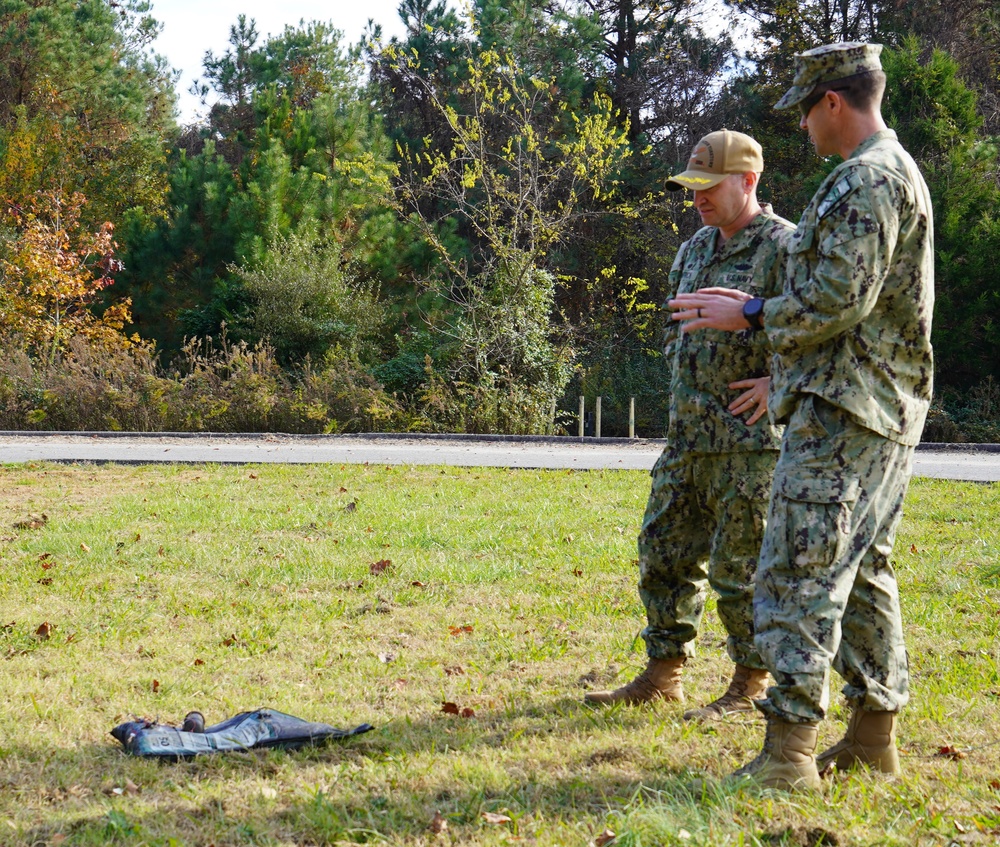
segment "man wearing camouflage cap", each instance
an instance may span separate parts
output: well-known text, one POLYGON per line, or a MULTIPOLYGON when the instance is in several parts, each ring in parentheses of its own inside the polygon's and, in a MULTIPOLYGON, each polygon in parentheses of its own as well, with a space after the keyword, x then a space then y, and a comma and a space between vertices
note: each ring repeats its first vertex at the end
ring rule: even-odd
MULTIPOLYGON (((707 581, 719 594, 717 610, 728 634, 727 650, 736 667, 727 690, 712 703, 684 712, 687 720, 718 720, 731 713, 753 711, 752 701, 765 695, 768 674, 753 643, 753 584, 781 431, 766 420, 770 351, 764 334, 712 332, 696 337, 681 335, 678 324, 668 321, 663 349, 670 371, 670 405, 666 447, 652 471, 652 487, 639 537, 639 591, 648 618, 643 632, 649 664, 634 680, 616 690, 587 693, 585 701, 596 704, 634 704, 657 700, 684 701, 680 668, 694 652, 694 641, 703 615, 707 581)), ((695 145, 686 170, 667 181, 667 189, 693 188, 693 205, 705 225, 680 247, 669 275, 670 290, 676 294, 715 285, 734 287, 751 296, 772 297, 781 291, 786 242, 794 225, 762 208, 755 195, 764 163, 760 145, 747 135, 725 129, 708 134, 695 145)))
POLYGON ((880 105, 885 82, 879 59, 881 45, 843 42, 797 54, 794 84, 775 108, 800 107, 801 121, 821 157, 838 154, 844 158, 817 190, 790 241, 783 292, 774 298, 753 298, 740 291, 720 289, 675 297, 670 306, 687 331, 762 329, 775 352, 769 408, 774 421, 786 422, 757 575, 755 602, 756 645, 776 682, 758 705, 769 719, 763 752, 735 774, 775 788, 818 787, 819 768, 863 765, 894 774, 900 770, 895 742, 896 715, 908 700, 908 675, 895 574, 889 559, 932 390, 933 229, 930 197, 919 170, 881 118, 880 105), (844 739, 816 757, 817 724, 828 712, 830 667, 841 673, 852 712, 844 739))

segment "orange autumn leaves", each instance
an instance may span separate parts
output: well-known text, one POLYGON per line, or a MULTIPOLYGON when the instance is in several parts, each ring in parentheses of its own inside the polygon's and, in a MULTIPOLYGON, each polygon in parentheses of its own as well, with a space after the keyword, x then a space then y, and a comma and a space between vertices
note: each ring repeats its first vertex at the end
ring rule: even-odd
POLYGON ((3 221, 17 233, 0 257, 0 269, 4 282, 0 296, 0 331, 20 336, 31 345, 47 351, 63 350, 76 335, 112 347, 129 347, 136 341, 121 332, 130 319, 130 301, 124 300, 108 306, 99 317, 92 309, 102 291, 114 282, 113 276, 122 266, 115 256, 117 245, 113 238, 113 225, 105 223, 95 232, 82 231, 80 217, 86 199, 78 193, 65 196, 58 192, 37 192, 25 206, 11 206, 4 210, 3 221))

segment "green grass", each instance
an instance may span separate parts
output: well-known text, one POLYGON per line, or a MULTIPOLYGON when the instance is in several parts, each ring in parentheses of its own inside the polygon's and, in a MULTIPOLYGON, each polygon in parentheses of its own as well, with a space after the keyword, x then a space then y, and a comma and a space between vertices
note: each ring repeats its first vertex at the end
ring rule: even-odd
MULTIPOLYGON (((730 790, 715 781, 757 754, 763 727, 754 717, 703 728, 682 722, 680 706, 596 711, 581 704, 585 686, 627 679, 643 664, 634 541, 649 486, 645 473, 536 471, 349 466, 139 467, 29 465, 0 467, 0 845, 315 845, 338 844, 587 845, 609 828, 620 845, 900 845, 995 844, 1000 837, 1000 487, 920 480, 913 483, 896 549, 912 670, 912 701, 899 723, 904 775, 896 779, 865 773, 833 776, 819 797, 730 790), (375 731, 313 750, 226 755, 167 765, 126 757, 107 731, 133 714, 178 724, 189 709, 199 708, 211 723, 262 705, 347 728, 368 721, 375 731), (445 701, 475 712, 467 719, 440 711, 445 701), (34 529, 14 525, 44 513, 48 522, 34 529), (375 577, 368 566, 388 558, 392 567, 375 577), (483 812, 503 813, 511 822, 490 824, 483 812), (429 827, 437 812, 448 826, 438 835, 429 827)), ((695 659, 684 670, 691 700, 719 693, 730 670, 721 647, 724 637, 711 608, 695 659)), ((845 712, 839 704, 820 730, 824 746, 842 734, 845 712)))

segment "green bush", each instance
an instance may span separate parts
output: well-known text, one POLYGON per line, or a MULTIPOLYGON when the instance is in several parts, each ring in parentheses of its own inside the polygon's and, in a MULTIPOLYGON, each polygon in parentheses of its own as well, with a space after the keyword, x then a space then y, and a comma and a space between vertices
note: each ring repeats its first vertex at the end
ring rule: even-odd
POLYGON ((263 432, 315 433, 371 431, 405 426, 405 416, 396 401, 351 357, 331 350, 318 367, 308 362, 294 375, 280 368, 272 348, 262 343, 252 347, 244 342, 232 343, 226 338, 189 340, 168 374, 149 349, 113 350, 91 347, 82 339, 73 339, 66 353, 49 360, 34 358, 17 339, 5 339, 0 356, 0 428, 13 430, 76 431, 120 431, 263 432))

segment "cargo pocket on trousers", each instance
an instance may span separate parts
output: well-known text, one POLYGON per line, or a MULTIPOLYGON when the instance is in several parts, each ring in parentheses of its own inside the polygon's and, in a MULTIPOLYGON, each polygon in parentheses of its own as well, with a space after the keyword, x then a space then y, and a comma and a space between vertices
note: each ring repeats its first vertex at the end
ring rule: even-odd
POLYGON ((778 473, 774 481, 774 500, 782 506, 774 510, 773 519, 784 521, 784 527, 770 527, 772 536, 782 540, 786 548, 780 555, 790 570, 806 573, 827 570, 842 557, 850 537, 851 514, 860 490, 859 479, 838 474, 813 473, 794 475, 778 473))

